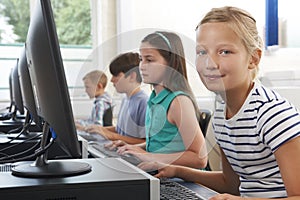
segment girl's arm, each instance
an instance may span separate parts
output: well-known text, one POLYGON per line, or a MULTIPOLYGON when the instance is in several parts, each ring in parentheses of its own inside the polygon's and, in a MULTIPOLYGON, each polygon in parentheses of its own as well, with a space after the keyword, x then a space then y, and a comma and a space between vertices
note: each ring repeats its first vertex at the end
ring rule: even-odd
POLYGON ((275 156, 280 169, 280 171, 287 193, 289 197, 296 196, 300 199, 300 169, 299 171, 300 163, 300 137, 291 140, 282 145, 275 153, 275 156))
POLYGON ((113 133, 111 134, 109 139, 114 141, 117 140, 121 140, 128 144, 137 144, 144 143, 145 141, 145 139, 141 138, 132 137, 126 136, 121 135, 117 133, 113 133))
POLYGON ((113 141, 117 140, 121 140, 128 144, 137 144, 145 142, 145 139, 139 138, 130 137, 121 135, 115 131, 115 127, 113 126, 105 127, 97 125, 91 125, 85 130, 91 133, 97 133, 101 135, 107 139, 113 141))
POLYGON ((206 167, 207 163, 207 154, 204 136, 202 132, 198 121, 196 115, 194 107, 192 102, 190 98, 184 95, 178 95, 172 102, 169 108, 168 113, 168 119, 171 123, 175 124, 178 128, 186 148, 186 151, 180 154, 173 154, 178 157, 172 164, 184 165, 196 168, 202 168, 206 167))
POLYGON ((167 116, 169 121, 177 126, 182 137, 184 144, 186 148, 186 151, 175 153, 170 154, 158 153, 150 153, 140 149, 136 149, 136 147, 128 145, 122 147, 120 150, 121 153, 130 153, 135 155, 144 161, 155 161, 163 163, 170 164, 181 165, 199 169, 200 168, 205 168, 207 164, 207 154, 205 142, 204 137, 201 131, 200 126, 197 119, 194 107, 191 100, 187 96, 181 95, 174 98, 169 108, 167 116))
MULTIPOLYGON (((281 198, 279 199, 286 200, 299 200, 300 198, 300 173, 299 169, 300 163, 300 156, 299 158, 300 150, 300 138, 298 135, 298 137, 289 141, 284 144, 274 153, 278 164, 280 169, 280 171, 287 193, 288 197, 286 198, 281 198)), ((216 196, 211 200, 228 199, 241 199, 243 198, 239 197, 232 196, 228 194, 221 194, 216 196)), ((254 200, 268 200, 265 198, 254 198, 256 199, 251 199, 254 200)), ((213 185, 208 187, 210 187, 214 189, 213 185)))
POLYGON ((160 171, 155 176, 159 178, 168 177, 177 177, 189 182, 193 182, 198 183, 220 193, 229 193, 235 195, 239 195, 239 187, 240 183, 238 175, 234 172, 226 158, 222 150, 221 152, 222 164, 222 171, 205 171, 184 166, 174 165, 169 165, 157 162, 152 163, 148 162, 145 162, 139 165, 142 169, 147 170, 152 170, 157 169, 160 171))
POLYGON ((201 131, 199 123, 197 119, 194 107, 192 102, 190 98, 181 94, 180 96, 175 97, 170 106, 168 112, 167 117, 169 121, 177 126, 182 137, 184 144, 186 148, 186 151, 175 153, 170 154, 156 153, 151 153, 147 152, 143 149, 138 149, 134 146, 126 145, 120 148, 120 153, 130 153, 135 155, 144 161, 156 161, 169 164, 183 165, 199 169, 200 168, 205 168, 207 164, 207 154, 205 142, 204 137, 201 131))

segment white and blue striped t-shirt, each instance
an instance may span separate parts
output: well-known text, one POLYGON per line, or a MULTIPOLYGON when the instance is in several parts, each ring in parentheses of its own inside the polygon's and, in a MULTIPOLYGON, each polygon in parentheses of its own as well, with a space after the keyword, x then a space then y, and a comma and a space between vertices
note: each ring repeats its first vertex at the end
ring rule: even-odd
POLYGON ((274 153, 282 144, 300 135, 300 115, 296 108, 283 98, 277 93, 256 82, 254 87, 251 91, 245 102, 237 114, 230 119, 225 120, 225 104, 221 103, 216 110, 213 121, 213 125, 217 142, 224 152, 233 169, 240 177, 240 190, 241 196, 254 197, 278 198, 287 196, 285 188, 274 153))

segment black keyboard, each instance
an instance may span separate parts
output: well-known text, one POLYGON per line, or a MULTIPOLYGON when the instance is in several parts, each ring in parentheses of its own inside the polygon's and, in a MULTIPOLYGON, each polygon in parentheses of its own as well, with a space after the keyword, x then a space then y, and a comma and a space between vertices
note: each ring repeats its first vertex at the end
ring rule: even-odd
POLYGON ((118 154, 116 150, 118 149, 110 150, 110 149, 105 147, 104 144, 96 143, 92 143, 89 145, 101 153, 106 157, 114 157, 121 158, 132 164, 136 166, 142 162, 140 159, 130 154, 122 155, 118 154))
POLYGON ((205 199, 201 197, 196 193, 190 189, 184 186, 177 182, 167 179, 162 179, 160 182, 160 200, 168 200, 172 199, 177 200, 203 200, 205 199))

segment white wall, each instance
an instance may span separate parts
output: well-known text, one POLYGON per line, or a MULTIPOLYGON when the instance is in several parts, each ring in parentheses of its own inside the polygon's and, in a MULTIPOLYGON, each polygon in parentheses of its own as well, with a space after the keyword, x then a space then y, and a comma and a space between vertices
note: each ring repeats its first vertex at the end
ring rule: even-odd
POLYGON ((260 76, 263 84, 275 90, 288 99, 292 103, 300 110, 300 95, 300 48, 281 48, 273 52, 270 52, 265 54, 260 65, 260 76))
MULTIPOLYGON (((183 1, 179 0, 154 0, 150 1, 142 0, 117 0, 117 35, 111 37, 118 42, 118 53, 130 50, 137 51, 141 40, 148 33, 161 29, 175 31, 182 37, 188 62, 188 71, 189 79, 199 102, 200 107, 214 107, 213 94, 206 90, 199 79, 194 66, 195 54, 195 33, 194 29, 205 13, 213 7, 218 7, 228 5, 240 7, 250 12, 256 18, 258 27, 263 37, 265 13, 265 1, 259 0, 248 1, 234 0, 209 0, 187 0, 183 1)), ((95 53, 90 49, 62 49, 62 55, 64 60, 66 75, 69 86, 71 86, 70 93, 75 106, 74 113, 79 116, 85 116, 89 114, 89 107, 91 102, 87 97, 83 89, 78 87, 82 87, 82 78, 85 73, 95 68, 91 62, 95 53)), ((268 52, 263 58, 260 67, 260 76, 268 76, 274 71, 281 75, 285 71, 290 71, 295 74, 299 74, 300 53, 300 49, 281 49, 274 52, 268 52)), ((5 59, 0 61, 0 88, 8 87, 8 77, 10 70, 14 63, 10 60, 5 59)), ((0 47, 0 58, 17 58, 19 54, 18 47, 0 47)), ((5 106, 8 100, 8 90, 0 90, 0 107, 5 106)), ((108 84, 108 91, 118 100, 121 98, 116 93, 112 85, 108 84)), ((103 69, 109 74, 107 66, 99 66, 103 69)), ((293 92, 287 92, 286 96, 292 96, 293 92)), ((278 86, 279 82, 275 81, 274 87, 278 86)), ((280 0, 279 6, 281 6, 283 0, 280 0)), ((110 44, 110 40, 103 43, 110 44)), ((284 3, 288 6, 292 3, 284 3)), ((109 46, 104 45, 106 50, 109 46)), ((110 63, 108 60, 103 63, 110 63)), ((285 15, 281 13, 280 17, 285 15)), ((298 78, 295 78, 297 83, 298 78)), ((288 85, 292 84, 289 81, 288 85)), ((292 12, 296 15, 298 13, 292 12)), ((144 87, 149 90, 147 86, 144 87)))
MULTIPOLYGON (((248 1, 234 0, 226 0, 222 1, 218 0, 184 0, 163 0, 165 1, 155 0, 150 1, 144 0, 128 0, 124 1, 120 0, 118 2, 119 9, 118 16, 119 24, 118 22, 119 51, 124 51, 132 49, 137 50, 141 40, 146 34, 160 29, 173 31, 178 33, 182 37, 185 48, 186 55, 189 66, 188 68, 191 85, 197 97, 200 106, 214 107, 214 102, 209 100, 214 95, 205 89, 199 79, 194 66, 195 54, 195 33, 194 29, 205 13, 214 7, 227 6, 237 6, 250 12, 256 20, 258 29, 262 38, 264 38, 265 10, 265 1, 259 0, 248 1)), ((281 80, 280 85, 278 80, 273 81, 272 87, 281 91, 280 93, 295 103, 300 108, 300 99, 292 98, 298 89, 300 77, 296 75, 300 73, 299 69, 300 59, 300 49, 292 49, 282 49, 272 52, 266 52, 260 64, 260 76, 270 76, 270 72, 274 71, 279 74, 290 73, 293 80, 288 82, 281 80), (290 85, 298 85, 289 90, 290 85), (281 88, 285 84, 285 91, 281 88)), ((279 16, 281 19, 288 20, 287 27, 279 33, 283 37, 288 37, 283 39, 288 45, 295 44, 295 40, 298 40, 299 26, 296 26, 299 13, 296 7, 292 7, 292 0, 279 0, 279 16)))
POLYGON ((178 0, 154 0, 150 1, 144 0, 127 0, 125 1, 119 0, 119 16, 118 20, 120 20, 118 31, 120 33, 140 29, 146 29, 150 28, 161 29, 168 29, 177 32, 193 39, 194 39, 194 29, 205 13, 213 7, 228 6, 237 6, 248 10, 256 18, 261 31, 264 23, 265 1, 259 0, 246 1, 234 0, 227 0, 223 1, 219 0, 209 0, 211 1, 203 0, 184 0, 186 1, 178 0))

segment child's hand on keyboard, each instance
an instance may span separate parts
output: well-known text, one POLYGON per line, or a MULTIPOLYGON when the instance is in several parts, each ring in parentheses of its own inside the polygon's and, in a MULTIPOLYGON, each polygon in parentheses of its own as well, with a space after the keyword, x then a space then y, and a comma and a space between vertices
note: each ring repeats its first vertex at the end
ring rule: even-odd
POLYGON ((99 125, 90 125, 86 126, 85 132, 86 131, 90 133, 96 133, 101 134, 102 130, 103 127, 99 125))
POLYGON ((110 134, 108 133, 107 132, 105 128, 106 127, 104 127, 100 125, 90 125, 86 126, 86 127, 85 131, 93 134, 98 134, 102 135, 105 139, 111 140, 112 139, 110 134))
POLYGON ((169 178, 176 177, 177 175, 177 169, 180 168, 175 165, 170 165, 158 162, 154 161, 156 162, 143 162, 138 165, 138 167, 145 171, 153 171, 158 170, 158 173, 154 175, 155 177, 160 178, 169 178))
POLYGON ((94 133, 102 135, 105 139, 114 141, 117 134, 113 132, 108 129, 106 128, 108 127, 104 127, 100 125, 89 125, 86 127, 86 131, 90 133, 94 133))
POLYGON ((117 152, 122 155, 127 154, 131 154, 135 156, 141 160, 143 161, 147 161, 151 160, 150 156, 151 156, 146 150, 141 147, 137 145, 131 145, 127 144, 125 145, 124 145, 120 147, 119 147, 117 152))
POLYGON ((105 147, 110 149, 113 150, 111 149, 116 149, 127 144, 128 143, 123 142, 125 141, 119 140, 115 140, 117 141, 113 141, 109 143, 105 144, 105 147))

